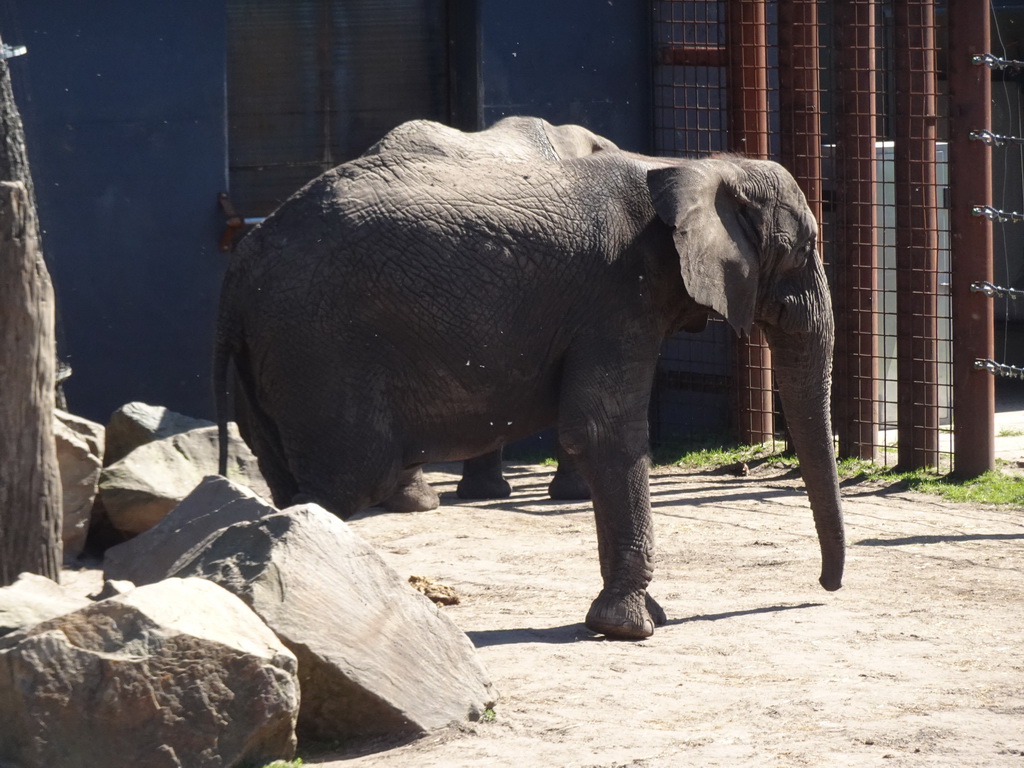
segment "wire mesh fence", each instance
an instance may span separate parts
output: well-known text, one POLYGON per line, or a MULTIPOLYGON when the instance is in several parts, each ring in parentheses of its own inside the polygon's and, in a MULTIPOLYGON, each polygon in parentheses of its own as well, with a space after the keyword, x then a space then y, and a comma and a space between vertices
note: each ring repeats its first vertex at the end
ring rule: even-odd
MULTIPOLYGON (((696 156, 727 150, 779 160, 795 175, 821 224, 821 250, 832 286, 837 325, 834 389, 834 424, 841 455, 915 468, 951 469, 952 365, 951 261, 947 193, 949 182, 946 114, 945 16, 933 1, 850 0, 837 4, 808 0, 780 2, 658 0, 654 2, 656 147, 660 154, 696 156)), ((770 386, 770 374, 743 372, 743 354, 718 323, 700 336, 680 335, 665 345, 653 410, 656 439, 683 434, 699 426, 694 419, 724 416, 719 428, 744 437, 757 436, 744 413, 767 401, 759 387, 770 386), (666 404, 692 397, 708 380, 693 375, 711 363, 715 370, 713 391, 725 409, 704 409, 690 417, 666 404)), ((784 433, 781 419, 763 421, 770 438, 784 433)))
MULTIPOLYGON (((725 6, 723 2, 679 2, 675 0, 656 0, 654 7, 654 37, 657 55, 654 77, 655 145, 657 154, 669 156, 698 157, 728 150, 725 6)), ((664 344, 651 405, 652 438, 657 445, 685 441, 695 433, 730 436, 737 426, 733 420, 737 398, 735 386, 735 357, 731 339, 733 333, 723 321, 714 320, 703 333, 680 333, 664 344)))

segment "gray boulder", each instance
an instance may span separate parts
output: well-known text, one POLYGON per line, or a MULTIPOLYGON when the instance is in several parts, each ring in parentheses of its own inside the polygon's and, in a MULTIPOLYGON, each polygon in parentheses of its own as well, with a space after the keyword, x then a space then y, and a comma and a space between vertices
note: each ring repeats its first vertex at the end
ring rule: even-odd
POLYGON ((94 502, 97 494, 103 454, 103 427, 85 419, 57 410, 54 419, 54 431, 56 450, 63 492, 63 522, 62 535, 64 560, 70 560, 80 555, 85 546, 94 502))
POLYGON ((197 578, 143 587, 34 626, 15 645, 0 652, 0 762, 24 768, 137 768, 217 768, 258 764, 293 757, 296 743, 294 729, 299 703, 295 658, 239 599, 214 584, 197 578))
POLYGON ((411 588, 369 545, 338 518, 313 503, 221 530, 191 561, 181 565, 175 575, 208 577, 240 596, 298 657, 303 700, 298 725, 300 736, 328 740, 379 735, 419 735, 459 720, 476 720, 494 702, 495 692, 469 640, 435 604, 411 588))
POLYGON ((138 402, 132 402, 124 405, 112 414, 106 428, 106 442, 105 465, 109 465, 123 458, 136 448, 151 442, 196 429, 213 426, 213 422, 184 415, 169 410, 165 407, 138 402))
POLYGON ((16 631, 30 628, 43 621, 75 611, 90 604, 89 600, 62 587, 54 581, 39 575, 23 572, 12 585, 0 589, 0 638, 16 631))
MULTIPOLYGON (((207 475, 217 474, 218 454, 217 431, 215 427, 206 427, 178 434, 140 446, 120 460, 103 469, 99 483, 99 498, 110 526, 125 537, 134 536, 153 527, 198 486, 207 475)), ((230 444, 228 475, 260 496, 271 498, 270 491, 258 469, 256 458, 241 439, 234 424, 229 427, 230 444)))
POLYGON ((104 555, 104 579, 126 580, 140 586, 162 580, 174 571, 174 564, 202 546, 211 534, 238 522, 257 520, 270 514, 276 514, 278 510, 249 489, 219 476, 208 476, 169 513, 153 527, 133 539, 107 549, 104 555))
POLYGON ((105 452, 105 428, 100 424, 57 408, 54 413, 56 419, 63 423, 68 429, 72 431, 85 441, 91 453, 102 460, 105 452))
POLYGON ((132 582, 127 580, 105 579, 101 588, 98 593, 89 596, 94 600, 103 600, 124 594, 136 588, 137 585, 132 582))

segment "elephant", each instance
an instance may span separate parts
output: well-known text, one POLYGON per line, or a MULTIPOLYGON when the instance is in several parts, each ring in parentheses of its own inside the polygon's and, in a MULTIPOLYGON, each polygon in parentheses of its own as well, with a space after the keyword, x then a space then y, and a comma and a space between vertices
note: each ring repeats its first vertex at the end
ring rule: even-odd
POLYGON ((551 426, 591 489, 602 587, 585 616, 586 627, 610 638, 646 638, 668 619, 648 590, 653 574, 654 541, 650 501, 647 409, 661 343, 668 335, 703 327, 711 313, 720 316, 740 335, 762 328, 774 358, 777 386, 810 501, 821 553, 820 585, 830 591, 841 588, 846 540, 829 413, 834 327, 829 290, 817 248, 817 224, 794 177, 776 163, 728 155, 697 159, 659 158, 612 150, 565 160, 524 164, 388 150, 354 159, 312 180, 248 235, 233 253, 222 284, 214 358, 214 383, 220 433, 226 432, 227 378, 232 363, 246 417, 239 423, 279 506, 314 500, 344 519, 391 496, 427 463, 478 457, 551 426))
MULTIPOLYGON (((363 156, 393 152, 417 153, 466 160, 519 163, 557 162, 608 150, 618 150, 617 145, 579 125, 554 125, 540 118, 523 116, 505 117, 484 131, 467 133, 437 122, 423 119, 406 122, 393 129, 365 152, 363 156)), ((457 486, 457 495, 463 499, 488 499, 509 497, 512 487, 503 477, 501 450, 464 461, 462 477, 457 486)), ((423 511, 436 508, 441 500, 422 476, 422 471, 410 475, 395 494, 381 502, 387 510, 399 512, 423 511)), ((558 449, 558 469, 548 487, 549 497, 560 500, 590 499, 590 491, 581 473, 574 468, 571 458, 558 449)))
MULTIPOLYGON (((463 461, 463 474, 457 486, 457 496, 462 499, 484 499, 505 498, 511 495, 511 485, 503 478, 502 465, 502 452, 499 450, 463 461)), ((548 494, 551 499, 568 501, 590 499, 590 490, 585 479, 576 467, 572 459, 561 447, 557 445, 557 469, 548 486, 548 494)), ((394 499, 389 499, 385 506, 394 505, 394 499)))

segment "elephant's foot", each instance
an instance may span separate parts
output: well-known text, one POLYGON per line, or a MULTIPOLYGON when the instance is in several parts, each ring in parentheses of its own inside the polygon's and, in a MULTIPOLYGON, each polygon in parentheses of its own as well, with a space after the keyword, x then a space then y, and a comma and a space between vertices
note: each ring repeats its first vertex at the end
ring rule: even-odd
POLYGON ((664 625, 667 621, 665 613, 657 603, 643 590, 625 595, 608 593, 605 589, 593 603, 585 621, 587 628, 596 633, 602 634, 611 639, 642 639, 652 635, 656 626, 664 625))
POLYGON ((457 494, 460 499, 495 499, 506 498, 511 495, 511 486, 500 474, 496 477, 490 476, 470 476, 464 475, 457 487, 457 494))
POLYGON ((666 626, 668 620, 667 615, 658 602, 651 597, 649 593, 646 593, 646 606, 651 617, 656 627, 666 626))
POLYGON ((407 512, 426 511, 436 509, 440 503, 439 495, 424 479, 421 472, 416 471, 408 481, 400 485, 398 489, 382 503, 388 512, 407 512))
POLYGON ((565 471, 560 466, 548 488, 548 494, 551 499, 560 500, 587 500, 591 498, 591 492, 589 486, 581 473, 574 471, 565 471))

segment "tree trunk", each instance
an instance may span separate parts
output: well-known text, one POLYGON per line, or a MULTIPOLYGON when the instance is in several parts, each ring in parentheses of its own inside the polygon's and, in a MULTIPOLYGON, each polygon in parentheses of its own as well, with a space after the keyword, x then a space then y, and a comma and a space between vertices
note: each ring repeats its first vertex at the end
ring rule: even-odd
POLYGON ((53 431, 55 356, 53 289, 39 246, 39 232, 24 146, 24 131, 14 102, 7 63, 0 60, 0 252, 0 586, 10 585, 24 570, 59 580, 61 561, 62 494, 53 431))

